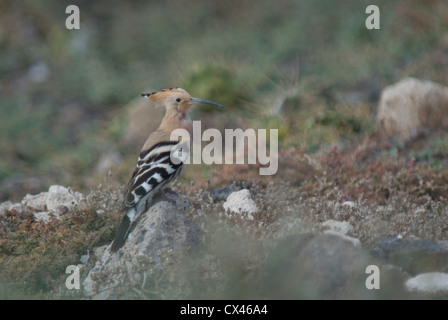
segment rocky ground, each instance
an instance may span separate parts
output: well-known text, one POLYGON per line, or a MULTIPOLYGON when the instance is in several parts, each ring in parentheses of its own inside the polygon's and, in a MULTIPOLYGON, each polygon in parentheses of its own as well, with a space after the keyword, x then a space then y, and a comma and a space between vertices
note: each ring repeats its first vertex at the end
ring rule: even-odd
MULTIPOLYGON (((144 214, 130 234, 125 246, 116 253, 109 252, 110 243, 89 249, 72 262, 83 271, 81 291, 71 292, 59 284, 53 290, 52 297, 103 299, 168 298, 245 298, 290 299, 383 299, 448 298, 448 241, 423 239, 412 235, 390 234, 382 236, 377 230, 389 222, 378 217, 385 208, 347 201, 341 204, 333 201, 325 203, 298 199, 293 203, 284 198, 279 206, 288 212, 277 215, 278 220, 268 221, 260 217, 260 207, 266 206, 271 190, 260 191, 255 186, 249 190, 239 186, 203 193, 212 201, 206 206, 198 204, 198 198, 192 203, 177 193, 169 190, 144 214), (361 241, 358 229, 368 228, 361 241), (215 200, 221 198, 223 193, 228 193, 227 201, 215 200), (228 189, 242 189, 234 192, 228 189), (331 216, 336 219, 325 219, 331 216)), ((61 186, 52 186, 49 191, 33 196, 26 196, 21 203, 2 203, 1 216, 33 211, 33 226, 45 225, 72 215, 75 207, 85 204, 85 197, 61 186)), ((386 216, 398 214, 393 207, 388 207, 386 216)), ((418 216, 431 214, 417 209, 413 214, 418 216)), ((447 218, 442 223, 446 226, 447 218)))

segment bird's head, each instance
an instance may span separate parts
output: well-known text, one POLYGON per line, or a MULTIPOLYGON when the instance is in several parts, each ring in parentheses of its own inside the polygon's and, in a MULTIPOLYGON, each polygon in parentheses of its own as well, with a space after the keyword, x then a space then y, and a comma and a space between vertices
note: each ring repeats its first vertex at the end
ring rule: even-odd
POLYGON ((223 106, 211 101, 191 97, 191 96, 188 92, 181 88, 171 88, 169 89, 163 89, 159 91, 155 92, 147 93, 142 93, 142 96, 148 98, 151 102, 155 103, 155 107, 165 107, 167 112, 173 109, 183 113, 189 112, 194 104, 202 103, 212 105, 218 107, 223 107, 223 106))

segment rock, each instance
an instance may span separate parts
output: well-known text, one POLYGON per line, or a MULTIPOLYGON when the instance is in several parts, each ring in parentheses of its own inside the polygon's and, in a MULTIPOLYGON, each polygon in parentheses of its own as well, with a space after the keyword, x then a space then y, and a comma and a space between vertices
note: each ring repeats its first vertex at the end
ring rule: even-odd
POLYGON ((14 203, 10 201, 6 201, 2 203, 0 203, 0 215, 4 215, 6 211, 12 210, 10 209, 15 205, 21 205, 19 204, 14 204, 14 203))
POLYGON ((176 192, 173 191, 169 188, 165 188, 162 196, 165 200, 170 202, 171 204, 175 206, 175 208, 181 212, 186 212, 189 208, 189 204, 187 199, 181 195, 176 192))
POLYGON ((342 203, 342 205, 348 207, 352 208, 356 207, 356 203, 352 201, 344 201, 346 202, 342 203))
POLYGON ((360 248, 361 248, 361 243, 359 239, 348 236, 337 231, 331 230, 327 230, 323 232, 325 233, 323 234, 330 234, 335 235, 343 239, 351 242, 355 247, 360 248))
POLYGON ((20 213, 24 211, 24 208, 22 204, 20 203, 14 203, 10 201, 7 201, 0 204, 0 215, 3 215, 8 211, 16 213, 20 213))
POLYGON ((331 230, 335 232, 339 233, 343 235, 350 235, 353 231, 353 226, 349 223, 346 221, 345 221, 328 220, 320 224, 324 230, 331 230))
POLYGON ((231 193, 227 198, 226 202, 223 205, 224 209, 233 213, 244 215, 246 214, 249 220, 254 220, 252 213, 259 211, 255 203, 252 199, 250 193, 249 189, 242 189, 242 190, 231 193))
POLYGON ((359 239, 354 238, 347 235, 352 234, 353 230, 353 226, 349 223, 346 221, 345 221, 328 220, 322 223, 321 224, 321 228, 323 229, 323 233, 328 234, 333 234, 338 236, 345 240, 349 241, 356 247, 361 248, 361 244, 359 240, 359 239))
POLYGON ((43 192, 36 195, 32 195, 28 194, 25 196, 21 202, 23 206, 29 208, 34 211, 39 212, 47 211, 47 205, 46 205, 48 193, 47 192, 43 192))
POLYGON ((411 274, 439 271, 444 272, 448 272, 448 250, 443 244, 428 240, 418 239, 406 239, 391 237, 387 237, 379 240, 375 247, 371 251, 372 255, 388 263, 399 267, 411 274))
POLYGON ((47 197, 46 202, 47 209, 50 211, 60 210, 59 206, 64 206, 71 209, 79 203, 83 199, 83 195, 81 193, 72 191, 66 187, 55 185, 50 186, 47 197))
POLYGON ((210 191, 210 197, 211 197, 213 201, 225 201, 232 192, 237 191, 244 189, 248 189, 249 191, 252 187, 252 183, 250 181, 240 180, 241 181, 234 182, 228 186, 224 188, 215 189, 210 191))
POLYGON ((271 250, 266 261, 261 280, 264 285, 264 292, 268 295, 262 298, 269 299, 401 299, 413 297, 411 293, 406 290, 404 283, 408 276, 397 267, 382 264, 365 250, 342 237, 341 234, 298 234, 279 241, 271 250), (366 289, 366 281, 370 274, 365 271, 370 264, 378 267, 380 276, 379 283, 380 289, 366 289))
POLYGON ((38 221, 42 221, 43 223, 47 223, 52 217, 59 218, 59 215, 57 215, 52 212, 38 212, 33 214, 36 220, 38 221))
POLYGON ((419 135, 429 129, 448 129, 448 87, 429 81, 424 81, 412 78, 406 78, 395 84, 385 88, 382 92, 378 109, 377 121, 379 126, 383 128, 386 135, 394 137, 402 141, 406 141, 419 135))
POLYGON ((146 285, 153 286, 155 280, 177 263, 190 247, 200 245, 203 230, 191 222, 177 208, 177 204, 184 204, 184 199, 171 191, 168 196, 164 195, 154 199, 154 203, 147 212, 142 214, 134 224, 123 247, 114 254, 109 249, 94 251, 100 255, 96 264, 89 273, 83 283, 84 294, 88 297, 94 299, 132 298, 139 297, 137 292, 145 291, 146 285))
POLYGON ((365 289, 365 270, 367 265, 371 264, 369 255, 362 249, 353 245, 350 241, 343 239, 340 235, 324 234, 315 236, 311 234, 301 234, 286 238, 273 248, 268 258, 264 275, 266 286, 265 291, 270 294, 266 299, 333 299, 347 298, 353 295, 363 299, 371 293, 365 289), (355 293, 361 289, 364 293, 355 293), (350 289, 354 293, 349 293, 350 289))
POLYGON ((409 291, 413 292, 426 293, 424 294, 433 293, 448 293, 448 274, 439 272, 432 272, 420 274, 406 281, 405 285, 409 291))
POLYGON ((24 210, 24 208, 21 203, 14 203, 9 209, 9 211, 16 212, 16 213, 23 212, 24 210))
POLYGON ((0 205, 0 214, 7 210, 14 210, 20 212, 24 210, 31 210, 38 221, 48 222, 51 217, 59 218, 63 214, 67 212, 80 202, 83 198, 82 193, 74 192, 62 186, 54 185, 50 187, 48 192, 42 192, 35 195, 27 194, 20 203, 13 204, 12 202, 8 201, 0 205))
POLYGON ((310 285, 313 283, 318 284, 324 295, 330 298, 333 294, 333 290, 337 291, 343 287, 345 282, 353 273, 364 272, 363 263, 367 261, 367 256, 361 248, 355 245, 350 241, 343 239, 340 235, 324 234, 315 237, 308 245, 304 247, 298 259, 303 264, 300 266, 304 280, 310 285))

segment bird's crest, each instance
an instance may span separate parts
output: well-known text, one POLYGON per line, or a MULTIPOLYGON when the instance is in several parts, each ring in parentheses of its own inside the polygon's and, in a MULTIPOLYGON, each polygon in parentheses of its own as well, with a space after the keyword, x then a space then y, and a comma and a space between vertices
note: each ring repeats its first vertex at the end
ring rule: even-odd
POLYGON ((214 102, 202 99, 194 98, 185 90, 181 88, 177 87, 176 88, 164 89, 157 91, 149 93, 142 93, 141 95, 147 98, 154 103, 156 107, 165 105, 167 111, 171 109, 175 109, 179 111, 184 112, 190 111, 193 104, 203 103, 213 105, 219 107, 224 107, 214 102))
POLYGON ((188 93, 183 89, 178 87, 174 87, 174 88, 165 89, 161 89, 161 90, 148 93, 142 93, 141 95, 146 98, 155 103, 156 103, 156 106, 159 106, 159 103, 164 101, 171 95, 178 93, 188 93))

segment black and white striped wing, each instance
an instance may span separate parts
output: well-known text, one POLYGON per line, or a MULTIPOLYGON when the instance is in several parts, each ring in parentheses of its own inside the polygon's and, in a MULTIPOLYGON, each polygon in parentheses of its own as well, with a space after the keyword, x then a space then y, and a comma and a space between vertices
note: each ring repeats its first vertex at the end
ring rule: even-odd
POLYGON ((126 212, 119 227, 110 249, 115 252, 123 246, 132 223, 139 213, 141 207, 146 201, 151 199, 155 192, 180 175, 183 168, 183 163, 180 157, 176 157, 176 148, 177 142, 173 141, 169 141, 159 143, 147 150, 141 152, 137 166, 127 186, 122 207, 126 212), (176 158, 176 163, 173 163, 170 156, 174 150, 173 159, 176 158))
POLYGON ((178 164, 173 163, 170 156, 173 149, 177 144, 178 142, 174 141, 160 142, 147 150, 142 151, 139 156, 138 164, 129 182, 124 199, 124 207, 134 207, 138 204, 140 200, 154 191, 159 189, 179 176, 183 168, 183 163, 180 161, 174 161, 178 164))

